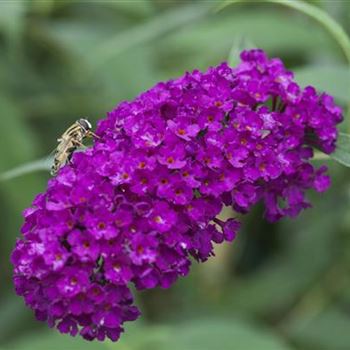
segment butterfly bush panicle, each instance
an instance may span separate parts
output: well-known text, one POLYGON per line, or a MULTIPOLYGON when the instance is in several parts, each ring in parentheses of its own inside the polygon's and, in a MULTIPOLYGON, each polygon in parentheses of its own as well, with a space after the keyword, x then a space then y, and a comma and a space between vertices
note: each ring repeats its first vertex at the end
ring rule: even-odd
POLYGON ((295 216, 310 204, 305 197, 305 190, 312 188, 319 192, 326 190, 330 182, 324 166, 317 168, 310 164, 314 146, 328 154, 334 151, 337 135, 336 124, 342 120, 341 109, 335 105, 331 96, 317 93, 313 87, 300 88, 294 81, 292 73, 286 70, 279 59, 268 59, 263 50, 251 50, 241 53, 242 63, 234 69, 224 63, 205 72, 194 71, 174 80, 160 83, 131 102, 122 102, 99 123, 96 133, 99 137, 90 149, 73 155, 72 162, 61 169, 56 177, 50 180, 46 192, 36 197, 31 208, 24 212, 23 238, 19 240, 12 255, 16 291, 35 312, 37 318, 65 333, 78 334, 89 340, 118 339, 125 321, 135 320, 141 314, 135 305, 129 288, 132 283, 140 290, 158 287, 169 288, 179 276, 185 276, 189 271, 192 257, 198 261, 206 261, 213 253, 213 244, 234 240, 239 227, 237 219, 219 220, 217 216, 225 205, 240 213, 247 213, 255 203, 262 201, 265 206, 267 219, 274 221, 285 216, 295 216))

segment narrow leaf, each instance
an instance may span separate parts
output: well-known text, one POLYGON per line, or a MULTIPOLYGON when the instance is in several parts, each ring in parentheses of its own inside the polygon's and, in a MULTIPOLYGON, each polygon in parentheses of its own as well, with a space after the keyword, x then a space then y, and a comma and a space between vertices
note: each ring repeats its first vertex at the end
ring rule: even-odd
POLYGON ((52 159, 50 158, 43 158, 45 159, 40 159, 35 161, 24 164, 0 174, 0 181, 3 181, 10 180, 17 177, 30 173, 38 171, 49 170, 52 163, 52 159))
POLYGON ((186 5, 175 10, 169 11, 145 23, 117 34, 111 38, 106 40, 96 47, 93 53, 90 54, 90 58, 94 65, 94 66, 99 67, 106 63, 106 62, 131 48, 143 45, 164 35, 170 32, 178 29, 188 24, 193 23, 208 14, 213 7, 210 3, 209 5, 203 4, 201 6, 195 5, 186 5))

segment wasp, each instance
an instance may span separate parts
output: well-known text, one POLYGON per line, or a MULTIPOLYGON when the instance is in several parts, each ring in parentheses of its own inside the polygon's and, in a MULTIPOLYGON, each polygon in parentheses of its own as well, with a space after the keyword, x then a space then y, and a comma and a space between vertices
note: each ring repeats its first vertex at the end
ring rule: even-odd
POLYGON ((86 119, 82 118, 78 120, 67 129, 60 138, 57 139, 58 145, 54 153, 54 161, 50 172, 52 176, 56 175, 60 168, 69 162, 75 150, 79 147, 84 146, 82 142, 87 137, 91 137, 100 138, 91 131, 92 127, 91 123, 86 119))

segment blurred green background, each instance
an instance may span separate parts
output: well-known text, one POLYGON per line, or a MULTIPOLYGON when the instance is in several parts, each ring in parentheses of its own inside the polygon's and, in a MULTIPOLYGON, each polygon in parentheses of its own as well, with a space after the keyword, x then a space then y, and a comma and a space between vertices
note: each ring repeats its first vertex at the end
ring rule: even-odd
MULTIPOLYGON (((270 56, 280 56, 295 73, 301 85, 312 84, 335 95, 337 102, 344 107, 350 105, 350 81, 349 64, 334 40, 320 24, 304 15, 282 5, 248 1, 230 6, 217 13, 213 9, 221 1, 182 1, 150 0, 108 1, 0 0, 0 174, 24 164, 47 157, 54 148, 57 136, 79 117, 86 116, 94 123, 122 100, 132 98, 158 81, 175 77, 195 68, 205 69, 224 60, 236 61, 236 53, 242 48, 255 46, 265 49, 270 56)), ((217 247, 216 257, 201 265, 194 263, 192 273, 169 290, 156 290, 139 293, 137 302, 143 312, 141 319, 129 326, 119 343, 90 343, 60 335, 43 324, 35 321, 32 313, 14 293, 11 281, 10 253, 22 222, 21 211, 29 206, 36 193, 44 191, 49 176, 47 171, 37 171, 15 177, 0 176, 1 241, 0 250, 0 349, 29 350, 33 349, 198 350, 220 349, 247 350, 349 350, 350 343, 350 171, 326 158, 333 181, 333 187, 323 195, 309 194, 314 206, 295 220, 285 219, 273 226, 262 220, 263 209, 258 207, 244 219, 243 228, 234 244, 217 247)), ((313 5, 328 13, 350 33, 350 1, 308 1, 313 5)), ((350 123, 349 115, 341 127, 345 130, 350 123)))

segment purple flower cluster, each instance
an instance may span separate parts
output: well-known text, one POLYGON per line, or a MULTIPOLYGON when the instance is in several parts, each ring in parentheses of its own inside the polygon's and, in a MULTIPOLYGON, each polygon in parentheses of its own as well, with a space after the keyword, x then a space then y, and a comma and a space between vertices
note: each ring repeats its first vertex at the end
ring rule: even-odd
POLYGON ((318 95, 312 86, 301 90, 278 58, 269 60, 262 50, 252 50, 241 53, 242 63, 234 69, 224 63, 203 73, 195 71, 175 80, 160 83, 131 102, 123 102, 100 122, 96 132, 99 136, 94 145, 84 152, 75 152, 71 164, 62 168, 57 177, 50 180, 46 193, 37 196, 31 208, 24 211, 25 223, 22 229, 23 238, 18 241, 12 256, 15 272, 14 280, 17 292, 35 312, 37 317, 64 333, 79 334, 88 340, 109 338, 115 341, 123 330, 123 322, 134 320, 139 316, 129 289, 131 282, 139 290, 160 286, 167 289, 178 277, 188 273, 192 257, 198 261, 206 261, 213 253, 213 244, 234 240, 239 226, 237 219, 219 220, 217 216, 225 205, 245 214, 260 200, 265 204, 267 218, 273 221, 285 216, 295 216, 310 204, 305 198, 305 191, 311 187, 320 192, 330 186, 325 167, 315 168, 310 163, 314 146, 330 154, 334 149, 337 135, 336 124, 342 120, 341 109, 334 105, 332 97, 325 94, 318 95))

